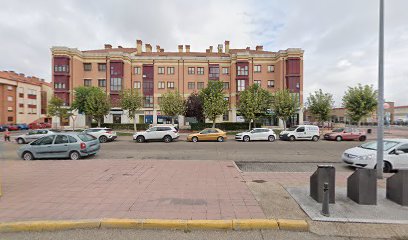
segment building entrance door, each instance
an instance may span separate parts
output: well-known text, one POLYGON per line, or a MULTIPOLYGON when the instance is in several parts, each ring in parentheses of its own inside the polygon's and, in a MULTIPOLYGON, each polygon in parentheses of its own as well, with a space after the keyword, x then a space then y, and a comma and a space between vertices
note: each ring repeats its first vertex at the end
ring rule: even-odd
POLYGON ((121 114, 113 114, 113 123, 116 124, 121 124, 121 114))

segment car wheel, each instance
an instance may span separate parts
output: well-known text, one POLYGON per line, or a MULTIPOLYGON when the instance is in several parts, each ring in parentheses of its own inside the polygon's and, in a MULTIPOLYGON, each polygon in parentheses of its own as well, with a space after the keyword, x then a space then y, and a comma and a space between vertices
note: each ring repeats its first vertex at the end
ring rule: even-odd
POLYGON ((383 171, 385 173, 390 173, 392 171, 392 167, 390 163, 388 162, 384 162, 383 171))
POLYGON ((289 139, 289 141, 295 141, 296 140, 294 136, 290 136, 289 139))
POLYGON ((106 143, 107 141, 107 137, 105 136, 100 136, 99 138, 99 142, 102 143, 106 143))
POLYGON ((342 141, 342 137, 341 136, 337 136, 336 139, 336 141, 339 141, 337 142, 342 141))
POLYGON ((166 137, 165 135, 163 139, 165 143, 168 143, 172 141, 172 137, 168 135, 166 135, 166 137))
POLYGON ((359 141, 365 141, 366 140, 366 136, 360 136, 359 139, 359 141))
POLYGON ((248 136, 244 136, 243 139, 244 142, 249 142, 250 141, 250 137, 248 136))
POLYGON ((192 140, 192 142, 198 142, 198 137, 193 137, 192 140))
POLYGON ((319 138, 318 136, 313 136, 312 141, 316 142, 320 139, 319 138))
POLYGON ((17 141, 18 144, 25 144, 25 142, 23 138, 18 138, 17 141))
POLYGON ((33 160, 34 160, 33 154, 29 152, 24 152, 22 156, 24 160, 28 161, 33 160))
POLYGON ((274 142, 275 141, 275 137, 272 135, 268 137, 268 141, 270 142, 274 142))
POLYGON ((217 138, 218 143, 219 142, 223 142, 224 140, 224 138, 220 136, 220 137, 217 138))
POLYGON ((78 160, 80 158, 80 154, 76 151, 72 151, 69 155, 70 159, 73 160, 78 160))
POLYGON ((138 136, 136 139, 137 142, 139 143, 143 143, 145 140, 146 139, 142 136, 138 136))

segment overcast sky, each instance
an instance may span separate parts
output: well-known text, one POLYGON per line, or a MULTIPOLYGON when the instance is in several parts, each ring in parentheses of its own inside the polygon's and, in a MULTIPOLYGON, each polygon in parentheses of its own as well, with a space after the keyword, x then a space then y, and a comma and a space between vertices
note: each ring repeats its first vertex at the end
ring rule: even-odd
MULTIPOLYGON (((11 70, 51 80, 51 46, 64 46, 77 48, 83 50, 103 48, 103 44, 109 43, 114 46, 135 47, 135 39, 141 39, 145 43, 162 46, 166 51, 177 51, 177 44, 191 44, 191 51, 204 51, 210 45, 215 45, 230 39, 231 48, 242 48, 249 46, 263 45, 266 50, 275 51, 292 47, 299 47, 305 50, 304 63, 304 78, 305 100, 309 93, 320 88, 334 95, 336 107, 341 105, 341 97, 348 86, 354 86, 359 83, 377 85, 378 41, 378 0, 269 0, 261 1, 239 0, 224 1, 220 0, 193 1, 189 0, 181 1, 158 0, 140 1, 101 0, 89 1, 52 0, 46 1, 18 1, 0 0, 0 70, 11 70)), ((408 0, 386 0, 385 49, 385 100, 396 101, 396 105, 408 105, 408 25, 408 0)))

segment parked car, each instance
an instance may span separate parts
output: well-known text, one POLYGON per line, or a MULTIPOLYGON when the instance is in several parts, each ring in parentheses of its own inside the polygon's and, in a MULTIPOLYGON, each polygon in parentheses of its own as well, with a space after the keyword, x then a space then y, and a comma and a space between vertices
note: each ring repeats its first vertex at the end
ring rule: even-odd
MULTIPOLYGON (((393 170, 404 169, 408 169, 408 139, 384 139, 384 159, 383 166, 384 172, 389 172, 393 170)), ((351 148, 346 150, 342 155, 342 160, 350 166, 355 167, 362 168, 375 169, 377 162, 376 156, 377 146, 377 141, 372 141, 363 144, 357 147, 351 148)))
POLYGON ((48 135, 55 134, 55 132, 49 130, 43 129, 38 129, 36 130, 31 130, 27 133, 20 135, 16 137, 16 140, 18 144, 22 144, 29 143, 43 137, 48 135))
POLYGON ((117 133, 111 129, 109 128, 90 128, 83 131, 85 133, 93 136, 97 138, 100 142, 100 143, 104 143, 110 141, 114 141, 117 137, 117 133))
POLYGON ((33 122, 29 124, 28 123, 29 129, 40 129, 41 127, 39 123, 33 122))
POLYGON ((18 125, 12 124, 14 125, 9 125, 8 128, 9 131, 18 131, 19 129, 18 125))
POLYGON ((158 140, 162 140, 167 143, 171 142, 175 139, 179 138, 179 134, 177 129, 175 127, 171 126, 155 126, 150 128, 145 131, 137 132, 133 135, 133 140, 134 140, 139 143, 146 142, 144 141, 158 140))
POLYGON ((51 128, 52 127, 51 123, 39 123, 41 129, 42 128, 51 128))
POLYGON ((100 148, 100 144, 98 139, 90 135, 82 133, 55 133, 38 139, 31 143, 20 147, 17 153, 19 157, 25 160, 29 160, 45 158, 69 158, 73 160, 77 160, 83 157, 96 154, 100 148))
POLYGON ((20 131, 21 130, 29 130, 29 126, 26 124, 17 124, 17 125, 20 131))
POLYGON ((349 140, 354 140, 365 141, 367 138, 366 133, 356 128, 336 128, 338 129, 334 129, 331 133, 327 133, 324 135, 324 139, 327 140, 334 140, 338 141, 349 140))
POLYGON ((187 141, 197 142, 200 141, 215 141, 222 142, 226 140, 227 138, 226 132, 223 131, 217 128, 207 128, 197 133, 187 135, 187 141))
POLYGON ((314 125, 298 125, 300 126, 296 126, 292 127, 285 131, 282 131, 279 136, 281 140, 287 140, 291 141, 298 140, 307 140, 318 141, 320 137, 320 134, 319 127, 314 125))
POLYGON ((7 127, 5 126, 7 125, 0 125, 0 132, 4 132, 7 127))
POLYGON ((235 140, 247 142, 252 141, 260 140, 273 142, 276 138, 276 135, 272 129, 266 128, 255 128, 250 131, 244 132, 239 133, 235 135, 235 140))

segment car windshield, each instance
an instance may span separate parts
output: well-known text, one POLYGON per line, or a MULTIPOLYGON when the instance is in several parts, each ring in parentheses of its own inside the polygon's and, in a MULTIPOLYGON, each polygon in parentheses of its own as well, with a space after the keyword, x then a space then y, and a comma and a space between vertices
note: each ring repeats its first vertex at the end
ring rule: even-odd
POLYGON ((345 129, 343 128, 338 128, 336 129, 335 129, 331 132, 341 132, 345 129))
MULTIPOLYGON (((374 141, 372 142, 365 143, 359 146, 360 148, 372 150, 377 150, 377 142, 374 141)), ((390 141, 384 141, 384 151, 387 151, 396 146, 400 142, 390 141)))
POLYGON ((289 128, 288 131, 295 131, 298 127, 299 126, 296 126, 289 128))
POLYGON ((82 141, 86 142, 91 141, 96 139, 96 138, 90 135, 86 134, 79 134, 77 135, 82 141))

